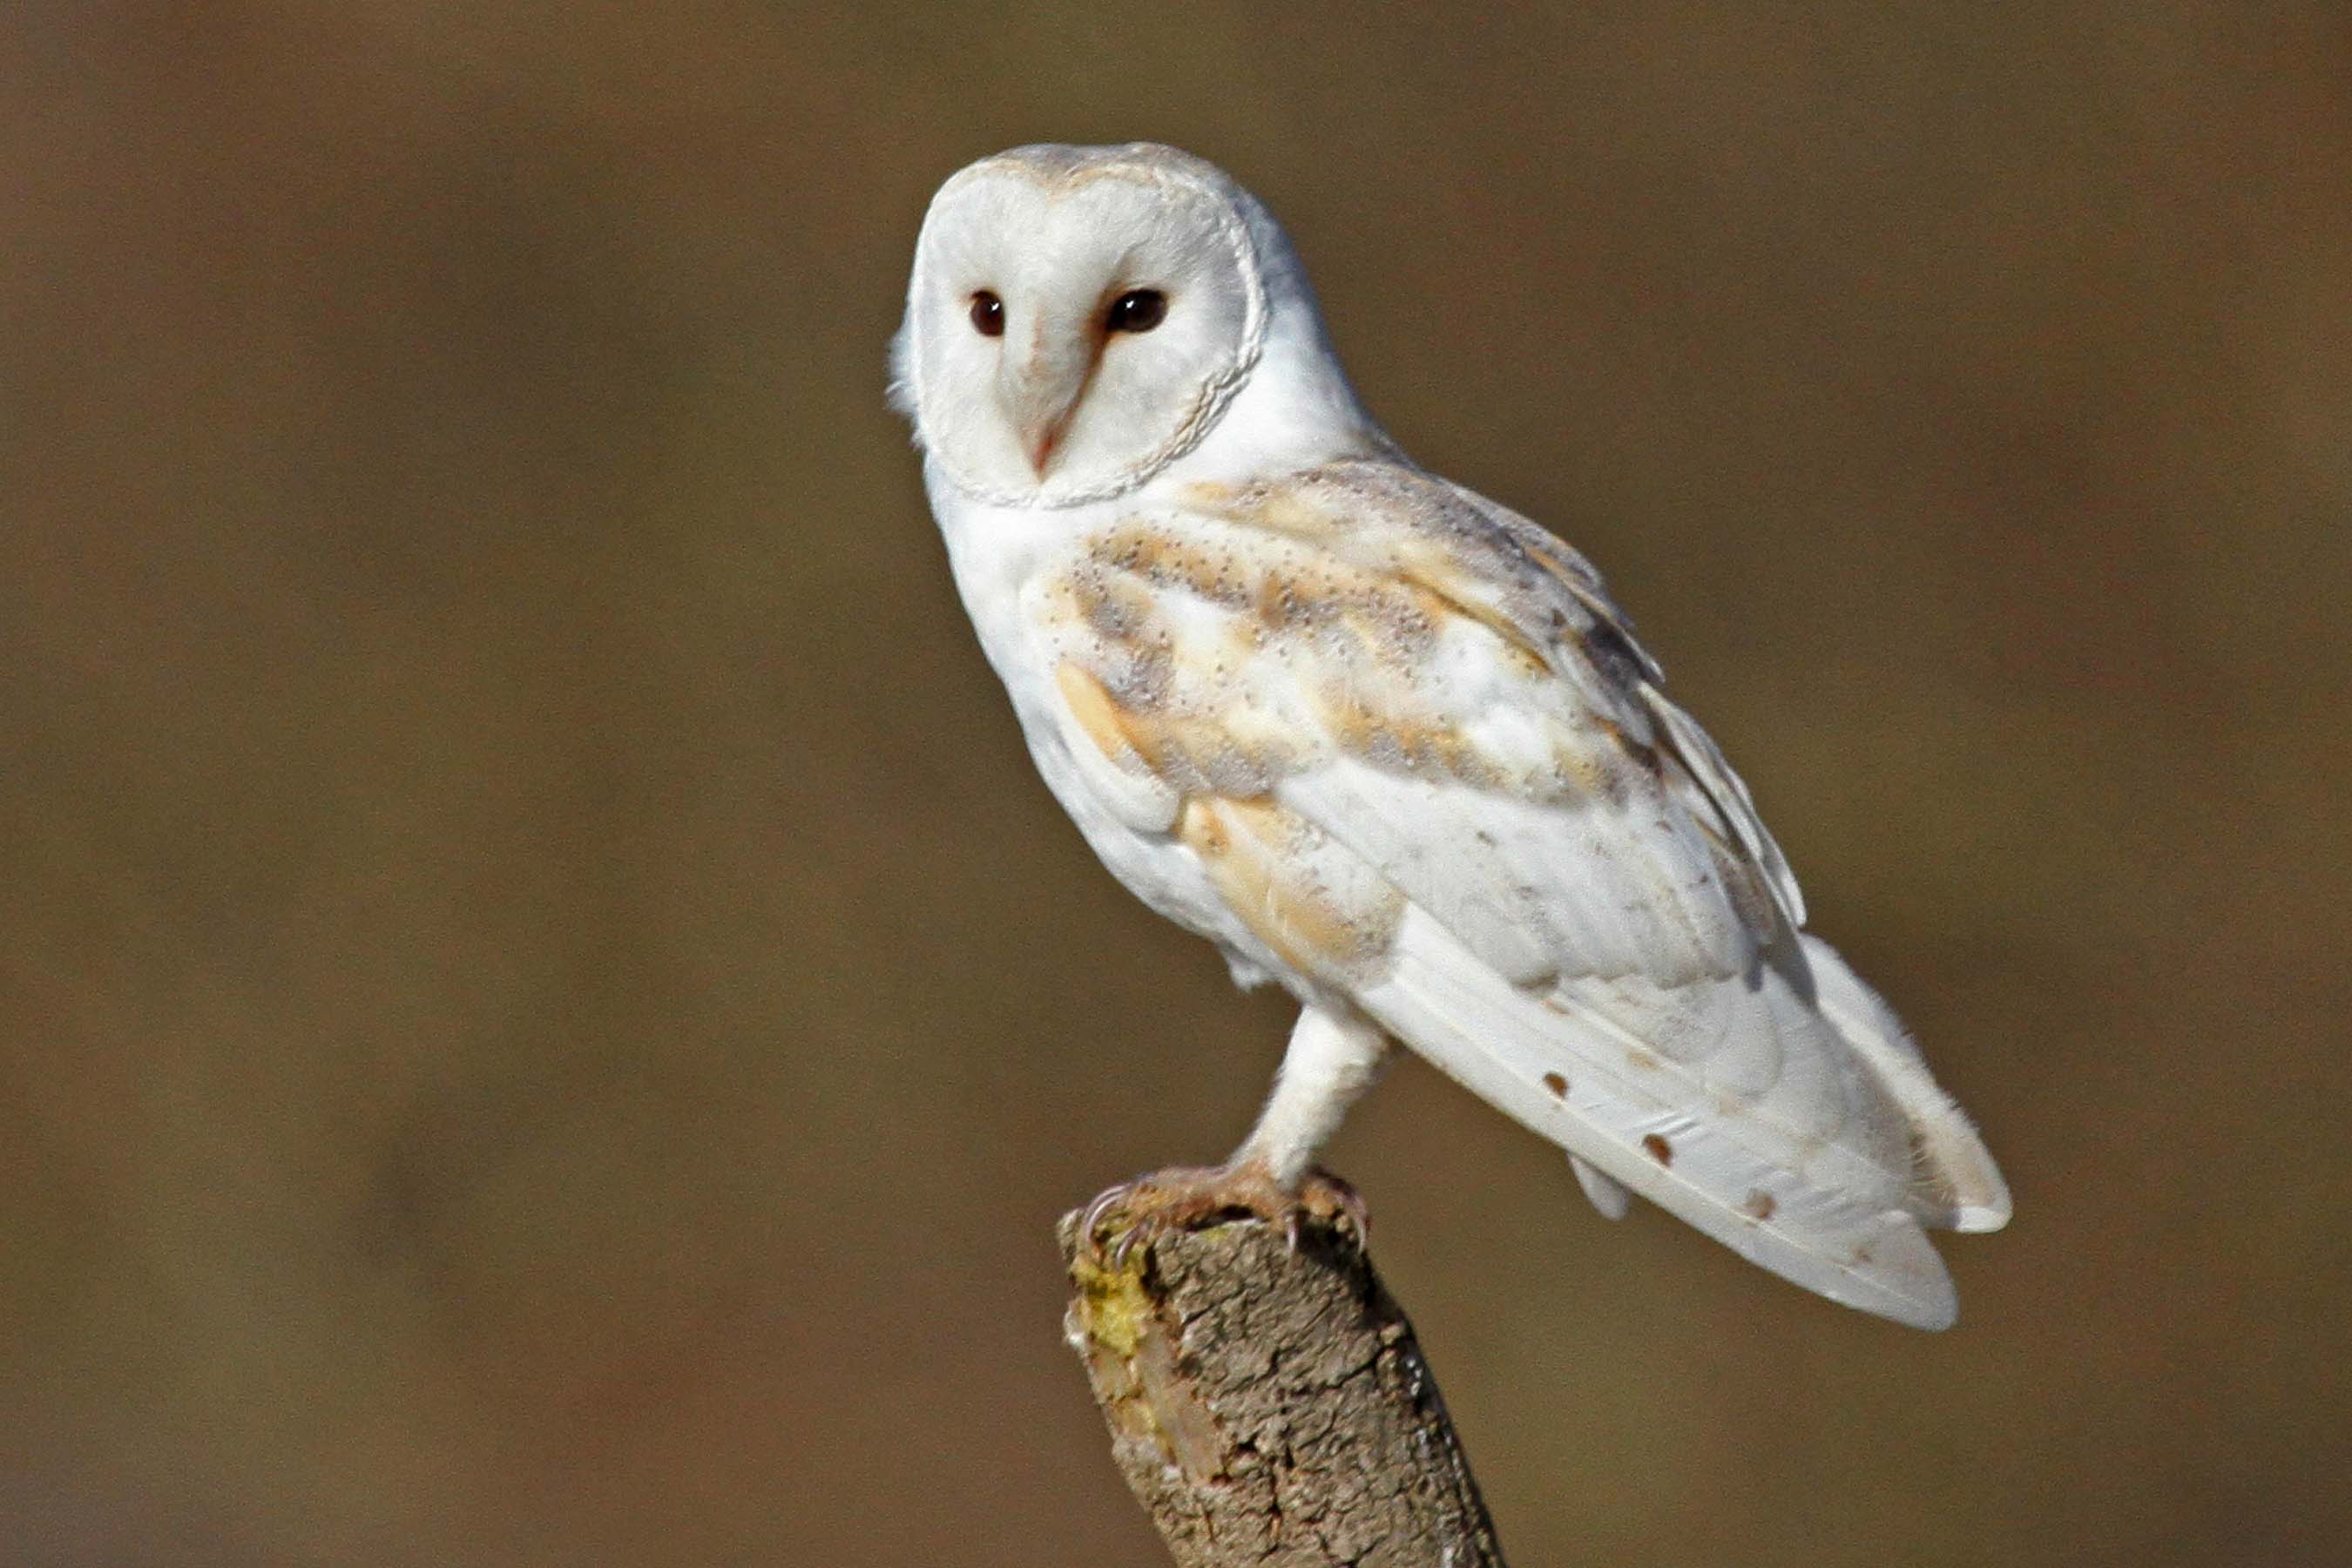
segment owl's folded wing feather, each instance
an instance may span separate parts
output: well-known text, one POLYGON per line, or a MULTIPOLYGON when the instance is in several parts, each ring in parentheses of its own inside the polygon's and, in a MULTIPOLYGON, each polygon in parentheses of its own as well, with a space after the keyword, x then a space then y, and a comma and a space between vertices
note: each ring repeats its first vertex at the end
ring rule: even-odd
POLYGON ((1803 910, 1794 880, 1739 783, 1701 730, 1658 691, 1658 674, 1582 562, 1530 523, 1443 481, 1391 462, 1339 464, 1239 491, 1199 489, 1177 515, 1139 514, 1099 533, 1040 590, 1032 614, 1056 647, 1058 686, 1109 787, 1177 808, 1171 829, 1200 856, 1227 904, 1281 962, 1352 1001, 1452 1075, 1573 1154, 1598 1203, 1629 1187, 1800 1284, 1885 1314, 1931 1327, 1950 1321, 1950 1288, 1920 1225, 1982 1226, 2007 1210, 1989 1158, 1891 1024, 1853 1001, 1851 975, 1797 935, 1803 910))

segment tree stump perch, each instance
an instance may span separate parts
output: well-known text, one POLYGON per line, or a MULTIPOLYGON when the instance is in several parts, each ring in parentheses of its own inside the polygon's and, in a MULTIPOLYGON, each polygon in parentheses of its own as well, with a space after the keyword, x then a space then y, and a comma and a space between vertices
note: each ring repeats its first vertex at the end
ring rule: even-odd
POLYGON ((1505 1568, 1495 1531, 1409 1321, 1381 1284, 1367 1255, 1349 1234, 1317 1221, 1303 1225, 1295 1253, 1281 1228, 1249 1217, 1168 1232, 1135 1248, 1121 1263, 1082 1247, 1075 1212, 1058 1228, 1073 1292, 1065 1324, 1111 1433, 1114 1458, 1182 1568, 1505 1568))

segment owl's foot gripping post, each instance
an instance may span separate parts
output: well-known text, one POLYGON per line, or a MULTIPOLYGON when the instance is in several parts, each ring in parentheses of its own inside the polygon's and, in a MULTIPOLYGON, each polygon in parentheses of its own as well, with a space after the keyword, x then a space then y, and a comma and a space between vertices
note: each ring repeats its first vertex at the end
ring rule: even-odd
POLYGON ((1368 1235, 1369 1215, 1362 1199, 1349 1183, 1318 1168, 1308 1170, 1291 1188, 1276 1182, 1271 1167, 1260 1160, 1244 1159, 1223 1166, 1170 1168, 1104 1190, 1087 1206, 1079 1224, 1082 1245, 1114 1270, 1124 1267, 1131 1254, 1166 1235, 1251 1217, 1282 1227, 1292 1251, 1298 1248, 1305 1226, 1310 1219, 1349 1233, 1360 1247, 1368 1235))
POLYGON ((1349 1229, 1360 1247, 1369 1234, 1369 1211, 1351 1185, 1312 1164, 1315 1153, 1334 1131, 1348 1109, 1373 1082, 1390 1047, 1380 1029, 1360 1016, 1310 1006, 1300 1014, 1273 1091, 1250 1138, 1223 1166, 1173 1168, 1108 1189, 1087 1205, 1079 1230, 1083 1244, 1100 1258, 1108 1240, 1108 1259, 1115 1268, 1138 1247, 1175 1230, 1197 1228, 1221 1219, 1253 1216, 1281 1226, 1295 1251, 1306 1220, 1317 1219, 1349 1229))

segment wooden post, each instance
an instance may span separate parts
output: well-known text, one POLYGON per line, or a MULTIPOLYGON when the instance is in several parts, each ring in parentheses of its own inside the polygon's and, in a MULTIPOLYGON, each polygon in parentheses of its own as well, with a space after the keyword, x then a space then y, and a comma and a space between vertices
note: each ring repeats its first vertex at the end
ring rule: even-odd
POLYGON ((1309 1220, 1294 1252, 1281 1228, 1249 1218, 1168 1232, 1114 1264, 1115 1247, 1081 1249, 1076 1213, 1063 1218, 1059 1235, 1074 1292, 1066 1321, 1111 1434, 1115 1459, 1182 1568, 1503 1568, 1495 1532, 1412 1326, 1350 1234, 1309 1220))

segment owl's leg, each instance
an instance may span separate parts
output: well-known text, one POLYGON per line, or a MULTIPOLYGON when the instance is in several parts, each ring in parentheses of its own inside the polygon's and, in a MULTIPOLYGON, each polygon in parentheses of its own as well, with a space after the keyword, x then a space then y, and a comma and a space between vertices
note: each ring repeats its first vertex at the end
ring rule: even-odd
POLYGON ((1348 1184, 1313 1166, 1314 1154, 1336 1130, 1349 1107, 1375 1080, 1390 1048, 1385 1035, 1361 1016, 1309 1006, 1301 1013, 1268 1102, 1250 1137, 1223 1166, 1170 1169, 1108 1189, 1095 1199, 1081 1219, 1080 1234, 1097 1250, 1108 1246, 1113 1265, 1122 1264, 1133 1248, 1162 1232, 1251 1215, 1284 1226, 1295 1248, 1307 1217, 1350 1226, 1360 1241, 1366 1233, 1369 1218, 1360 1198, 1348 1184))
POLYGON ((1313 1172, 1314 1156, 1337 1131, 1346 1113, 1377 1079, 1389 1051, 1389 1040, 1377 1026, 1353 1013, 1340 1014, 1310 1005, 1303 1010, 1292 1034, 1275 1086, 1253 1131, 1229 1163, 1230 1167, 1261 1166, 1281 1190, 1296 1193, 1313 1172))

